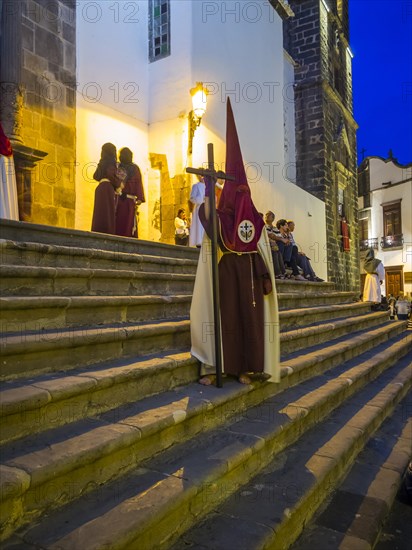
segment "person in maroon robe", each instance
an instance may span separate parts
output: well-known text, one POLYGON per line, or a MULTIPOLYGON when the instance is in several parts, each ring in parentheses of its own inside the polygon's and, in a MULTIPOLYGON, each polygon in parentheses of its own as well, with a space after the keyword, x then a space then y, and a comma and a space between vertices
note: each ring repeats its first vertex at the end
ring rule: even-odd
POLYGON ((139 167, 132 162, 133 158, 133 153, 129 148, 125 147, 120 150, 119 157, 120 163, 119 168, 124 170, 127 174, 121 196, 118 204, 116 226, 116 235, 130 237, 138 237, 138 231, 136 215, 136 207, 145 201, 144 189, 143 189, 141 173, 139 167))
POLYGON ((116 212, 119 196, 117 192, 121 182, 117 175, 117 163, 111 159, 101 163, 101 173, 102 177, 95 191, 95 198, 92 225, 92 231, 114 235, 116 230, 116 212))
POLYGON ((104 164, 108 161, 112 161, 117 162, 117 153, 116 146, 110 142, 104 144, 101 149, 101 157, 94 173, 93 179, 99 182, 103 177, 102 168, 104 164))
MULTIPOLYGON (((235 181, 227 180, 223 188, 217 209, 218 227, 218 244, 223 254, 218 265, 219 276, 221 327, 224 369, 225 374, 236 376, 241 384, 250 384, 253 379, 266 379, 271 376, 264 373, 265 352, 264 337, 264 296, 272 292, 272 284, 269 270, 260 254, 258 245, 264 230, 264 223, 253 203, 245 171, 230 101, 227 101, 226 172, 236 177, 235 181)), ((205 176, 206 190, 206 199, 199 211, 199 217, 209 238, 211 234, 209 214, 209 197, 213 195, 212 183, 205 176)), ((207 385, 214 382, 214 376, 207 375, 201 379, 200 383, 207 385)))
POLYGON ((9 139, 5 134, 0 123, 0 218, 2 218, 19 221, 19 215, 17 189, 15 170, 12 147, 9 139))

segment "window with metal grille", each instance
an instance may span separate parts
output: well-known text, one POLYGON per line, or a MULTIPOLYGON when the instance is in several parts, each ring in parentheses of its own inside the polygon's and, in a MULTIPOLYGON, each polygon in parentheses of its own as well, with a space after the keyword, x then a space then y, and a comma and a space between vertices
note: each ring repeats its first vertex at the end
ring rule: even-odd
POLYGON ((149 61, 152 62, 163 58, 169 56, 171 52, 170 41, 170 0, 149 0, 149 61))
POLYGON ((369 236, 369 227, 368 218, 364 218, 359 220, 359 237, 360 241, 364 241, 368 240, 369 236))
POLYGON ((399 235, 403 234, 402 233, 401 214, 401 201, 394 203, 383 206, 384 237, 399 235))
POLYGON ((398 247, 403 245, 402 225, 401 216, 401 200, 382 205, 383 211, 383 223, 384 235, 381 244, 382 248, 398 247))

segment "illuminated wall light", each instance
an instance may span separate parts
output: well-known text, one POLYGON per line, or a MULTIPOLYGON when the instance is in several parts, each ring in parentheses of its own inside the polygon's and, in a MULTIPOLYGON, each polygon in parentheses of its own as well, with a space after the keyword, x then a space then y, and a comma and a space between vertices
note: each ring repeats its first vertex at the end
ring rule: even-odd
POLYGON ((207 103, 207 98, 208 90, 202 85, 204 83, 198 82, 196 86, 190 90, 191 98, 192 96, 192 109, 188 115, 189 127, 188 154, 192 154, 192 148, 194 135, 196 130, 199 126, 201 122, 203 116, 206 111, 207 103))

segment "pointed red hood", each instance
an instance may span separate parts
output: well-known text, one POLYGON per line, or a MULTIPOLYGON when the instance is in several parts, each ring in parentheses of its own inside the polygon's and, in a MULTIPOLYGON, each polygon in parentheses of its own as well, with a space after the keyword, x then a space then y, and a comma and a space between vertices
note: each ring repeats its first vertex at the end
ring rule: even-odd
POLYGON ((228 97, 227 102, 226 154, 226 164, 225 169, 226 173, 235 177, 234 181, 226 180, 222 191, 217 210, 220 222, 221 237, 226 248, 235 252, 246 253, 257 251, 257 245, 264 227, 264 222, 253 204, 244 166, 230 99, 228 97))

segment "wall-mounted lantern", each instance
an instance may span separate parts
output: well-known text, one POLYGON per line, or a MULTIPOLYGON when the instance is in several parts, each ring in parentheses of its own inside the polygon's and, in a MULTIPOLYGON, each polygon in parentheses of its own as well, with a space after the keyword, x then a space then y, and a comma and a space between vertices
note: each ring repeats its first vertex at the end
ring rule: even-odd
POLYGON ((206 88, 204 87, 202 82, 198 82, 196 86, 190 90, 190 92, 192 99, 192 109, 188 116, 189 131, 188 150, 189 154, 192 154, 192 148, 194 135, 196 130, 201 123, 201 119, 206 111, 207 105, 207 96, 208 92, 206 88))

